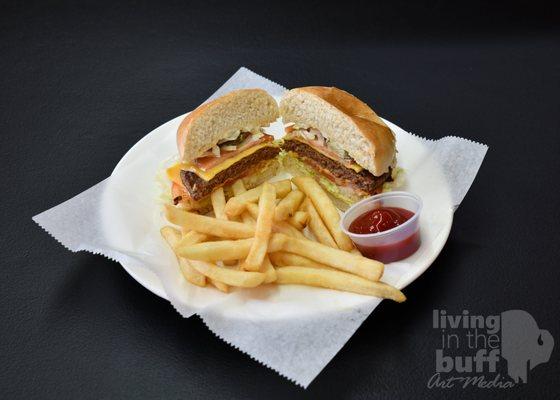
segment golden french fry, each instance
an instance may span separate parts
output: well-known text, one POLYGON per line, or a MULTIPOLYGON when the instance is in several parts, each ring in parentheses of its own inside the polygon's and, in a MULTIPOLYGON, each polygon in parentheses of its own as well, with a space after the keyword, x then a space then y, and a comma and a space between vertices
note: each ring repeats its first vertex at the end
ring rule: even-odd
POLYGON ((210 217, 200 215, 182 210, 176 207, 169 205, 165 206, 166 217, 171 223, 205 234, 224 238, 235 239, 249 238, 254 236, 254 230, 250 227, 242 223, 233 221, 223 221, 210 217))
POLYGON ((160 232, 162 236, 168 244, 173 250, 181 240, 181 232, 178 230, 170 226, 165 226, 160 229, 160 232))
POLYGON ((308 239, 303 233, 287 222, 285 221, 274 223, 273 230, 276 233, 283 233, 296 238, 308 240, 308 239))
POLYGON ((263 262, 261 266, 261 272, 265 273, 265 278, 263 282, 264 283, 270 283, 275 281, 277 277, 276 275, 276 271, 273 266, 270 260, 268 254, 266 257, 265 255, 263 262))
POLYGON ((219 188, 213 191, 210 196, 212 205, 214 212, 215 217, 220 220, 226 220, 228 219, 225 213, 225 206, 226 202, 223 187, 219 187, 219 188))
POLYGON ((208 262, 197 260, 191 260, 190 262, 195 269, 200 273, 206 276, 214 281, 223 283, 230 286, 243 287, 251 288, 259 285, 265 280, 265 274, 260 272, 251 272, 219 267, 214 264, 208 262))
POLYGON ((182 237, 176 247, 188 246, 194 244, 203 242, 209 240, 210 237, 208 235, 194 231, 188 231, 184 233, 183 233, 182 237))
POLYGON ((307 198, 304 202, 305 207, 307 211, 309 218, 308 225, 310 230, 318 241, 323 244, 334 248, 338 248, 334 240, 318 214, 312 202, 307 198))
MULTIPOLYGON (((260 185, 237 196, 235 196, 229 199, 226 204, 225 211, 228 217, 233 217, 241 214, 245 210, 247 203, 253 203, 258 201, 263 189, 263 185, 260 185)), ((284 180, 272 183, 276 190, 276 195, 279 199, 285 197, 291 190, 291 184, 290 180, 284 180)))
MULTIPOLYGON (((179 256, 187 258, 190 260, 199 260, 211 262, 215 261, 232 260, 237 260, 246 258, 249 252, 254 239, 250 239, 217 241, 201 243, 184 247, 179 247, 175 250, 179 256)), ((273 234, 270 239, 268 245, 268 251, 271 252, 281 251, 288 236, 280 234, 273 234)))
POLYGON ((209 278, 211 284, 213 285, 219 290, 224 293, 229 293, 229 286, 226 284, 219 281, 215 280, 209 278))
POLYGON ((399 302, 404 302, 406 298, 402 292, 392 286, 379 282, 373 282, 363 278, 345 272, 295 266, 289 266, 285 267, 277 268, 277 278, 276 282, 279 284, 297 284, 327 288, 389 299, 399 302))
POLYGON ((232 189, 234 196, 238 196, 246 192, 246 188, 245 187, 242 179, 239 179, 233 183, 232 188, 232 189))
POLYGON ((291 191, 291 192, 279 202, 276 208, 274 217, 274 221, 283 221, 292 216, 299 206, 305 197, 304 193, 298 190, 291 191))
MULTIPOLYGON (((280 234, 276 234, 272 236, 284 236, 281 247, 284 251, 300 255, 337 269, 357 275, 372 281, 377 281, 381 278, 384 268, 384 264, 378 261, 373 260, 341 250, 332 248, 322 244, 308 240, 297 239, 280 234)), ((275 251, 271 249, 270 252, 275 251)))
POLYGON ((268 255, 274 266, 280 267, 289 266, 299 266, 312 268, 327 269, 335 270, 335 269, 325 264, 320 263, 305 257, 295 254, 282 251, 277 251, 279 252, 269 253, 268 255))
POLYGON ((278 233, 273 233, 269 241, 268 246, 268 252, 271 253, 284 250, 286 243, 290 237, 286 235, 278 233))
MULTIPOLYGON (((223 187, 221 187, 211 192, 211 201, 215 217, 220 220, 229 220, 225 213, 225 204, 226 202, 223 187)), ((232 265, 232 263, 236 263, 236 261, 225 261, 224 264, 227 265, 232 265)), ((218 288, 223 291, 227 290, 222 283, 220 284, 221 288, 218 288)))
POLYGON ((192 267, 187 259, 179 258, 179 266, 182 273, 186 280, 191 283, 197 286, 204 287, 206 286, 206 280, 205 276, 201 274, 192 267))
MULTIPOLYGON (((238 196, 246 192, 246 190, 242 180, 240 179, 236 181, 233 183, 232 188, 234 195, 234 196, 238 196)), ((254 226, 256 222, 251 216, 248 212, 245 211, 240 215, 242 222, 250 226, 254 226)))
POLYGON ((255 221, 258 215, 258 205, 253 203, 250 203, 246 205, 246 210, 255 221))
POLYGON ((262 193, 259 202, 259 212, 256 223, 254 235, 255 239, 252 244, 250 251, 242 267, 247 270, 252 271, 257 271, 262 264, 267 251, 268 242, 271 234, 274 215, 276 195, 275 187, 268 183, 264 183, 262 193))
POLYGON ((178 247, 176 250, 179 255, 188 259, 199 260, 211 262, 215 261, 234 260, 238 260, 246 258, 254 239, 250 238, 251 239, 215 241, 200 243, 183 247, 178 247))
MULTIPOLYGON (((186 280, 191 283, 198 286, 204 287, 206 284, 206 280, 205 276, 201 274, 192 267, 186 259, 177 256, 178 259, 180 270, 186 280)), ((160 232, 163 237, 172 249, 174 252, 176 247, 180 243, 181 237, 181 233, 174 228, 169 226, 164 226, 166 227, 161 228, 160 232)))
POLYGON ((338 247, 343 250, 349 251, 353 248, 353 244, 349 237, 343 232, 339 225, 340 221, 340 213, 326 193, 314 179, 309 177, 294 177, 292 180, 298 188, 308 196, 327 227, 338 247))
POLYGON ((293 215, 287 219, 287 222, 294 227, 300 231, 304 229, 309 219, 309 213, 308 213, 304 211, 296 211, 293 215))
MULTIPOLYGON (((276 233, 282 233, 286 235, 295 237, 303 239, 307 238, 299 231, 288 223, 284 221, 274 222, 272 227, 272 231, 276 233)), ((250 202, 247 206, 247 212, 249 212, 254 219, 258 216, 258 206, 250 202)))
POLYGON ((244 224, 248 225, 249 226, 253 229, 255 229, 256 222, 254 218, 247 212, 246 211, 241 214, 241 218, 244 224))

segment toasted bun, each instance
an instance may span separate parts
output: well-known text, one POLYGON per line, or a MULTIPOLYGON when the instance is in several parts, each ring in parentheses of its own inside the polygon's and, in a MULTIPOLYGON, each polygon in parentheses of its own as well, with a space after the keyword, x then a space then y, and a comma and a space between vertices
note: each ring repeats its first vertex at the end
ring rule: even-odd
POLYGON ((177 144, 181 160, 188 163, 218 143, 218 141, 227 137, 237 130, 249 131, 268 125, 276 120, 279 114, 276 100, 265 91, 260 89, 244 89, 233 91, 219 98, 200 106, 184 118, 177 131, 177 144))
POLYGON ((368 170, 375 176, 379 176, 388 171, 389 167, 395 163, 396 152, 394 135, 387 125, 382 121, 368 105, 345 91, 332 87, 305 87, 289 90, 283 97, 280 103, 280 112, 284 123, 293 123, 304 128, 316 128, 328 139, 346 151, 359 165, 368 170))
MULTIPOLYGON (((277 158, 266 161, 260 170, 246 177, 242 178, 244 185, 247 190, 251 189, 274 177, 278 172, 280 168, 280 164, 277 158)), ((184 197, 179 204, 179 206, 185 209, 200 212, 198 213, 205 214, 213 210, 209 195, 208 197, 203 198, 198 201, 195 201, 190 198, 184 197)), ((233 196, 233 192, 230 185, 224 187, 224 192, 227 199, 233 196)))

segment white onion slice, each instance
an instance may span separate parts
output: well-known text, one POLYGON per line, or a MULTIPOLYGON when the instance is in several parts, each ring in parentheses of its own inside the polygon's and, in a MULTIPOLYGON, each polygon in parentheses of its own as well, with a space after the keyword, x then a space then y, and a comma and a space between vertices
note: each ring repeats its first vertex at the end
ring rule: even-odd
POLYGON ((316 134, 310 131, 306 130, 302 130, 300 131, 302 135, 302 136, 308 140, 315 140, 316 136, 316 134))

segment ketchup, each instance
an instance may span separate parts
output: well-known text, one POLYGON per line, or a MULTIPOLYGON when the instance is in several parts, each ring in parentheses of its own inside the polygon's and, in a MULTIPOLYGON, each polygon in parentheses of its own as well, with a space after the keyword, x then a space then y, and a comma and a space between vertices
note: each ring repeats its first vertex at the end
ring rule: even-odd
POLYGON ((401 225, 412 217, 414 213, 408 210, 398 207, 381 207, 363 213, 352 222, 349 227, 350 232, 358 234, 367 234, 383 232, 401 225))
MULTIPOLYGON (((414 212, 398 207, 382 207, 365 212, 356 218, 349 226, 349 231, 356 234, 370 234, 383 232, 394 228, 404 223, 414 216, 414 212)), ((416 231, 399 241, 380 245, 376 244, 371 246, 356 244, 361 253, 365 256, 386 263, 396 261, 407 257, 414 253, 421 244, 419 230, 416 231)))

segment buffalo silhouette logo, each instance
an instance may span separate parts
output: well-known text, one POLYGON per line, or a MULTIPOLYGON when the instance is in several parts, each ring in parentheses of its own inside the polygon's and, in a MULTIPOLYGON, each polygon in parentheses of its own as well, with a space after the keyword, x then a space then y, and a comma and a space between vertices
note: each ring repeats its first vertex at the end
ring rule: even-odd
POLYGON ((521 310, 510 310, 501 313, 501 354, 503 358, 507 360, 508 373, 513 380, 518 384, 520 379, 523 383, 527 383, 527 379, 528 371, 538 365, 549 361, 554 345, 554 339, 548 330, 539 329, 535 320, 528 312, 521 310))

